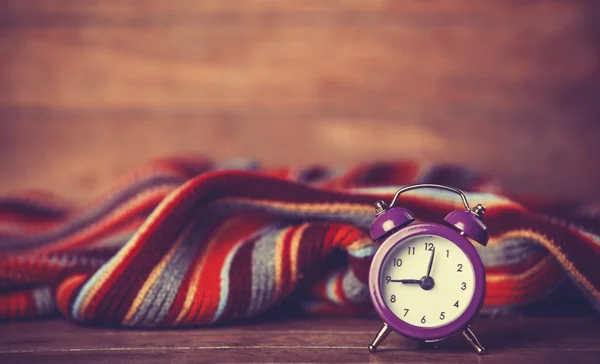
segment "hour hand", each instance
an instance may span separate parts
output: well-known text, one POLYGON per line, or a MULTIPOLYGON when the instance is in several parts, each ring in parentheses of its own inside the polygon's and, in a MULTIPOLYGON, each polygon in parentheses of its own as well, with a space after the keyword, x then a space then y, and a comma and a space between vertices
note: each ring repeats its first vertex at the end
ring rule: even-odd
POLYGON ((390 282, 402 283, 405 284, 420 284, 421 281, 420 280, 412 279, 402 279, 400 280, 390 280, 390 282))

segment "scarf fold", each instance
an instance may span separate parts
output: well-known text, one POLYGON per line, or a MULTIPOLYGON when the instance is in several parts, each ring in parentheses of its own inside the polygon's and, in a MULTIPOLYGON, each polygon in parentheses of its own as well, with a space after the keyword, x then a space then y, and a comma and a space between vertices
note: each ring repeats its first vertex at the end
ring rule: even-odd
MULTIPOLYGON (((121 180, 106 193, 85 206, 76 206, 44 192, 28 192, 0 198, 0 319, 34 318, 58 311, 75 322, 130 327, 160 327, 195 326, 254 317, 282 305, 297 305, 308 313, 360 315, 372 310, 367 285, 370 261, 378 246, 368 238, 368 229, 374 217, 373 203, 380 198, 389 201, 399 186, 415 183, 439 183, 463 189, 472 204, 481 203, 487 207, 485 220, 491 237, 487 247, 476 246, 488 273, 485 312, 514 311, 550 296, 565 281, 573 282, 596 310, 600 312, 600 205, 561 203, 507 195, 495 182, 456 166, 428 165, 414 162, 374 163, 338 170, 324 167, 261 169, 254 163, 215 164, 198 157, 175 157, 154 161, 121 180)), ((462 207, 461 201, 441 190, 418 190, 402 196, 400 204, 414 212, 418 220, 442 223, 446 213, 462 207)))

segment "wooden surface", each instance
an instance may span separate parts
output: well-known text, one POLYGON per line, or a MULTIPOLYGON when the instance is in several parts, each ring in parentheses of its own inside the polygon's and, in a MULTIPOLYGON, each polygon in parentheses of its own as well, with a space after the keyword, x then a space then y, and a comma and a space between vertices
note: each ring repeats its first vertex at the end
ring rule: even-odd
POLYGON ((600 2, 591 1, 384 1, 290 1, 262 0, 226 1, 166 0, 105 2, 54 0, 38 1, 0 0, 0 194, 22 188, 47 188, 80 202, 90 199, 124 173, 156 156, 192 151, 221 160, 237 157, 255 158, 267 165, 330 163, 350 164, 360 161, 403 158, 463 164, 495 176, 512 189, 567 197, 600 199, 600 152, 598 115, 600 110, 600 2))
POLYGON ((460 336, 441 343, 437 349, 419 350, 414 341, 391 334, 378 353, 370 354, 366 348, 381 324, 376 319, 288 319, 238 326, 159 331, 139 331, 77 326, 59 319, 31 322, 0 324, 0 362, 5 363, 25 363, 38 362, 61 363, 75 362, 84 363, 139 363, 170 362, 227 363, 272 362, 276 363, 299 362, 327 363, 332 362, 357 363, 440 363, 468 362, 481 363, 596 363, 600 352, 600 323, 596 317, 559 318, 531 317, 525 318, 479 319, 473 329, 491 353, 478 357, 460 336))

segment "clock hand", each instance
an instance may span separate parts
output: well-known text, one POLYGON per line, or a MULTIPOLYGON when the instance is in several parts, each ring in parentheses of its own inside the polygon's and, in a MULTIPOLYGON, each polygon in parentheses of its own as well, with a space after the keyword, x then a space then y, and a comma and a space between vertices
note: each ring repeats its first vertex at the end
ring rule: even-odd
POLYGON ((426 277, 430 277, 430 275, 434 258, 435 252, 435 248, 433 248, 429 263, 428 265, 426 277))
POLYGON ((406 284, 418 284, 422 281, 421 280, 411 279, 402 279, 400 280, 390 280, 390 282, 394 282, 406 284))

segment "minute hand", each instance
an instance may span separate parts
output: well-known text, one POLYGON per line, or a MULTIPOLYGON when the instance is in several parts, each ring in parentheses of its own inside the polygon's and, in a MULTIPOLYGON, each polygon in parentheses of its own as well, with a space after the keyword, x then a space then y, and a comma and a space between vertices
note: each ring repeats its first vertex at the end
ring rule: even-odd
POLYGON ((427 271, 426 277, 429 277, 431 272, 432 266, 434 259, 435 252, 435 248, 433 248, 431 256, 429 262, 428 266, 427 271))

